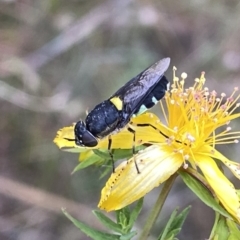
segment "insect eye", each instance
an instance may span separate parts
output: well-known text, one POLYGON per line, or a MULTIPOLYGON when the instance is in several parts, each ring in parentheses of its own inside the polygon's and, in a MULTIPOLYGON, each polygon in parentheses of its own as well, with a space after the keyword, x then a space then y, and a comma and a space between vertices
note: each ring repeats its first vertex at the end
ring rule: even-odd
POLYGON ((84 145, 85 146, 89 147, 93 147, 97 145, 98 143, 97 139, 88 131, 85 131, 83 135, 82 136, 82 142, 84 145))
POLYGON ((98 143, 97 139, 86 129, 86 126, 84 122, 83 121, 79 121, 75 126, 74 133, 75 131, 75 140, 76 144, 80 146, 93 147, 97 145, 98 143))

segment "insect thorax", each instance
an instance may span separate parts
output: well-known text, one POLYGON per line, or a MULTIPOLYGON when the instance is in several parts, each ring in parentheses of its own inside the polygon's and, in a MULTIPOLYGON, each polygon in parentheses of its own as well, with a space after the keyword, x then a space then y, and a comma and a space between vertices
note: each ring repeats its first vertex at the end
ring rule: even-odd
POLYGON ((95 137, 102 138, 110 134, 115 131, 121 118, 121 111, 118 110, 111 101, 107 100, 97 105, 88 115, 86 119, 86 126, 87 130, 91 132, 95 137))

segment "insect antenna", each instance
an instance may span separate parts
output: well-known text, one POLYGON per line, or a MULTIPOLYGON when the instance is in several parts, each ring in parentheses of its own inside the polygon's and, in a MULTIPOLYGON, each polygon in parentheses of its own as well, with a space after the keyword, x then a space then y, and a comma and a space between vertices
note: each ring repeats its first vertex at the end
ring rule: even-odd
POLYGON ((64 138, 63 139, 70 141, 76 141, 76 139, 64 138))

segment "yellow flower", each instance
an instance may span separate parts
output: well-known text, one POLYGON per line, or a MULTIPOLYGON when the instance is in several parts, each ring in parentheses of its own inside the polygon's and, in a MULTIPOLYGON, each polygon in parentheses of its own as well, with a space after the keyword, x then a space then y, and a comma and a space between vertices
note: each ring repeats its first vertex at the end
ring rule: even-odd
MULTIPOLYGON (((186 89, 184 87, 186 77, 186 73, 182 74, 182 81, 177 78, 174 70, 174 80, 170 91, 166 93, 165 99, 160 102, 161 109, 165 119, 165 123, 158 121, 151 123, 158 134, 158 140, 155 139, 155 144, 145 149, 126 162, 121 163, 112 174, 102 191, 99 207, 107 211, 117 210, 137 200, 166 180, 182 166, 186 168, 200 169, 203 176, 208 183, 216 197, 230 214, 240 222, 240 205, 238 196, 236 190, 233 185, 220 170, 214 160, 219 160, 227 166, 238 179, 240 178, 240 165, 228 159, 214 147, 219 144, 237 143, 240 136, 240 132, 232 132, 229 126, 230 121, 240 117, 240 113, 235 113, 236 108, 239 107, 238 100, 240 95, 235 93, 239 90, 235 88, 231 96, 227 98, 223 93, 219 98, 215 91, 210 92, 208 88, 204 87, 205 81, 204 72, 199 79, 195 79, 194 86, 186 89), (134 161, 137 163, 140 173, 137 174, 134 161)), ((151 132, 145 132, 149 139, 151 138, 151 132)))

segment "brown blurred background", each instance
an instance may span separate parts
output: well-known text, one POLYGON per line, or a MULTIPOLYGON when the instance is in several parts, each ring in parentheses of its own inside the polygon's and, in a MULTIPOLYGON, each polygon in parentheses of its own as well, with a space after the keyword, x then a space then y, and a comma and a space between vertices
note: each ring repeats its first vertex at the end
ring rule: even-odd
MULTIPOLYGON (((172 57, 171 66, 177 66, 179 75, 183 71, 188 73, 188 81, 192 84, 192 79, 199 76, 203 69, 206 74, 208 88, 221 92, 230 93, 235 85, 239 85, 240 71, 240 1, 214 1, 104 0, 70 0, 66 1, 60 0, 0 0, 0 109, 1 113, 0 130, 0 240, 62 240, 89 239, 79 232, 61 212, 61 207, 66 207, 71 214, 84 222, 101 229, 99 225, 94 219, 91 210, 96 208, 105 179, 98 181, 102 168, 90 168, 70 175, 77 162, 78 155, 59 151, 52 141, 58 129, 85 117, 85 111, 92 108, 101 101, 107 98, 123 84, 151 64, 164 57, 172 57)), ((162 223, 165 224, 170 212, 177 206, 185 207, 191 203, 193 207, 179 238, 187 240, 207 238, 213 223, 214 213, 205 206, 183 185, 179 178, 170 196, 154 232, 158 233, 162 223)), ((143 210, 135 229, 141 229, 160 188, 151 192, 146 198, 143 210)), ((231 159, 237 160, 238 146, 226 146, 221 149, 231 159)), ((171 79, 172 73, 170 68, 166 75, 171 79)))

